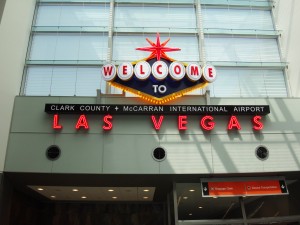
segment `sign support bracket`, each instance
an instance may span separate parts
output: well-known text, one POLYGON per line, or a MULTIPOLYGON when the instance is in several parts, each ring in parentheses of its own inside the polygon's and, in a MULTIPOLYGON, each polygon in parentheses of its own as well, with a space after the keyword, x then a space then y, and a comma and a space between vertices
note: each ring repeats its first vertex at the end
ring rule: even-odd
POLYGON ((243 223, 244 225, 248 225, 247 220, 247 218, 245 208, 244 201, 243 197, 239 197, 239 200, 242 212, 243 219, 243 223))

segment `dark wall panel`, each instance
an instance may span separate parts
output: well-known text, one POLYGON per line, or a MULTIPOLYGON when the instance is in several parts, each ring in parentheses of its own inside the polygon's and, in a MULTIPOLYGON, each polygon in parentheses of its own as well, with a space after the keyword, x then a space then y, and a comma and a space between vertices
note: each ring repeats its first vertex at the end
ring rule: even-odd
POLYGON ((128 203, 112 204, 94 204, 66 203, 64 204, 55 204, 54 208, 54 212, 52 225, 79 225, 83 224, 88 225, 97 225, 101 224, 106 225, 137 225, 144 224, 151 225, 164 224, 164 208, 162 204, 132 204, 128 203))
POLYGON ((11 204, 11 200, 13 192, 13 189, 11 184, 5 174, 1 173, 0 174, 0 224, 3 225, 9 225, 10 218, 10 214, 11 210, 10 211, 11 204))
POLYGON ((147 225, 167 225, 167 211, 164 203, 106 203, 84 202, 71 203, 49 202, 42 202, 31 197, 23 193, 16 191, 14 191, 12 198, 11 214, 10 221, 7 225, 74 225, 138 225, 142 224, 147 225))

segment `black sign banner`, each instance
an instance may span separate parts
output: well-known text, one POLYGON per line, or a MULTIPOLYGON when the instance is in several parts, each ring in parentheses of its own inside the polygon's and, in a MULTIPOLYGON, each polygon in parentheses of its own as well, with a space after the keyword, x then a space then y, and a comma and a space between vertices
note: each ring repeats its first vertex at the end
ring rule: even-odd
POLYGON ((45 112, 51 114, 130 114, 134 115, 147 114, 174 114, 203 115, 266 115, 270 113, 270 109, 268 105, 123 105, 119 104, 115 105, 111 104, 45 104, 45 112))

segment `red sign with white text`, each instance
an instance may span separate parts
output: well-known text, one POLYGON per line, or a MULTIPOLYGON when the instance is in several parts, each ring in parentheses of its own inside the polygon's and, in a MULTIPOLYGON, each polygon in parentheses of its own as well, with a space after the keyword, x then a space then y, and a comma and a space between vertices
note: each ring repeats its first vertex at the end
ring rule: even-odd
POLYGON ((240 196, 248 196, 271 195, 277 195, 288 194, 287 187, 284 180, 255 180, 253 181, 222 181, 202 182, 202 191, 204 197, 219 197, 240 196))

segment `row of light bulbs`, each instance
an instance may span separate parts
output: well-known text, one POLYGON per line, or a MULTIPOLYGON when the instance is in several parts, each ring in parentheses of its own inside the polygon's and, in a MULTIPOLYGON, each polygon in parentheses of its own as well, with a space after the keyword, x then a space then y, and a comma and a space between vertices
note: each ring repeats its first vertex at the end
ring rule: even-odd
MULTIPOLYGON (((74 192, 78 192, 79 190, 80 189, 73 188, 72 191, 74 192)), ((44 189, 40 187, 36 189, 39 191, 44 191, 44 189)), ((81 196, 81 199, 87 199, 87 196, 83 196, 85 195, 81 196)), ((54 199, 57 197, 54 195, 49 196, 53 199, 54 199)), ((112 189, 108 189, 108 192, 114 192, 114 190, 112 189)), ((149 189, 145 189, 142 191, 146 192, 149 192, 149 189)), ((115 196, 112 196, 112 199, 116 199, 119 197, 115 196)), ((148 196, 144 196, 143 199, 147 199, 149 198, 148 196)))

